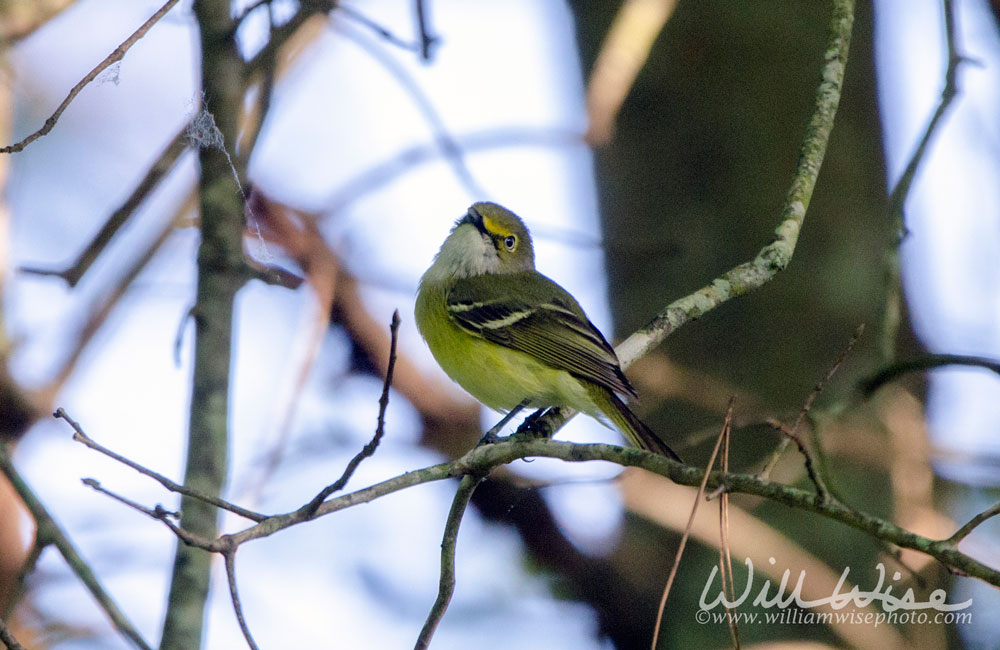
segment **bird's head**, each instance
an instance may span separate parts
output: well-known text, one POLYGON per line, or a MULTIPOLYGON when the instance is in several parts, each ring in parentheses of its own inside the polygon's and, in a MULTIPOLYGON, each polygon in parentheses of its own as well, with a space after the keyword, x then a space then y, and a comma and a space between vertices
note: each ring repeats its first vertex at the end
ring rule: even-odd
POLYGON ((442 266, 455 277, 469 277, 490 273, 509 273, 534 269, 534 254, 530 233, 521 219, 512 212, 497 204, 488 202, 480 202, 472 205, 463 217, 457 221, 451 232, 443 244, 435 262, 435 266, 442 266))

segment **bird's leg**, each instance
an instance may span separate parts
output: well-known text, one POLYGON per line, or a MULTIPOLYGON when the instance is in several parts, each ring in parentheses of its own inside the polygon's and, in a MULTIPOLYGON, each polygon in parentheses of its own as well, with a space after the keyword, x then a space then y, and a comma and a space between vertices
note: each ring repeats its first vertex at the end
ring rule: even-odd
POLYGON ((527 406, 529 400, 525 399, 511 410, 495 425, 487 431, 477 445, 491 444, 496 443, 499 439, 499 433, 508 422, 527 406))

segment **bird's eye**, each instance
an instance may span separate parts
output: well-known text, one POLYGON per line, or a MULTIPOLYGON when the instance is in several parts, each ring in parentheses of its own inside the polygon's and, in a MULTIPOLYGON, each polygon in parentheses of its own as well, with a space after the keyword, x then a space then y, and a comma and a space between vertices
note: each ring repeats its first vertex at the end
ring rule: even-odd
POLYGON ((516 236, 512 235, 509 235, 504 238, 504 244, 507 250, 512 252, 516 249, 517 241, 516 236))

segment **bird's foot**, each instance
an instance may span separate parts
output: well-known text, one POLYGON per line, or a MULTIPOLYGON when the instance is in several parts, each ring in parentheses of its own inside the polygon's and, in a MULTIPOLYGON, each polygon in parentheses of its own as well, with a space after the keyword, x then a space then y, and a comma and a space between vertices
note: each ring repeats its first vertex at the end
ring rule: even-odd
POLYGON ((544 416, 549 413, 555 411, 555 409, 540 409, 528 416, 517 429, 516 433, 535 438, 551 438, 554 432, 548 421, 544 416))

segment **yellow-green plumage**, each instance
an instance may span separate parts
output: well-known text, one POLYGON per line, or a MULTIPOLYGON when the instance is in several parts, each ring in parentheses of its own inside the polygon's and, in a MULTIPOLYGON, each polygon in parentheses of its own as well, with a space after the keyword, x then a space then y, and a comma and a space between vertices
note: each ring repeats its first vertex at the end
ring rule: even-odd
POLYGON ((599 418, 606 417, 636 446, 676 458, 675 454, 618 398, 618 393, 634 397, 635 392, 621 370, 613 350, 569 292, 535 270, 530 235, 518 216, 493 203, 476 203, 455 226, 431 266, 420 281, 415 311, 417 325, 438 362, 449 376, 487 406, 500 411, 510 410, 526 400, 534 407, 567 406, 599 418))

